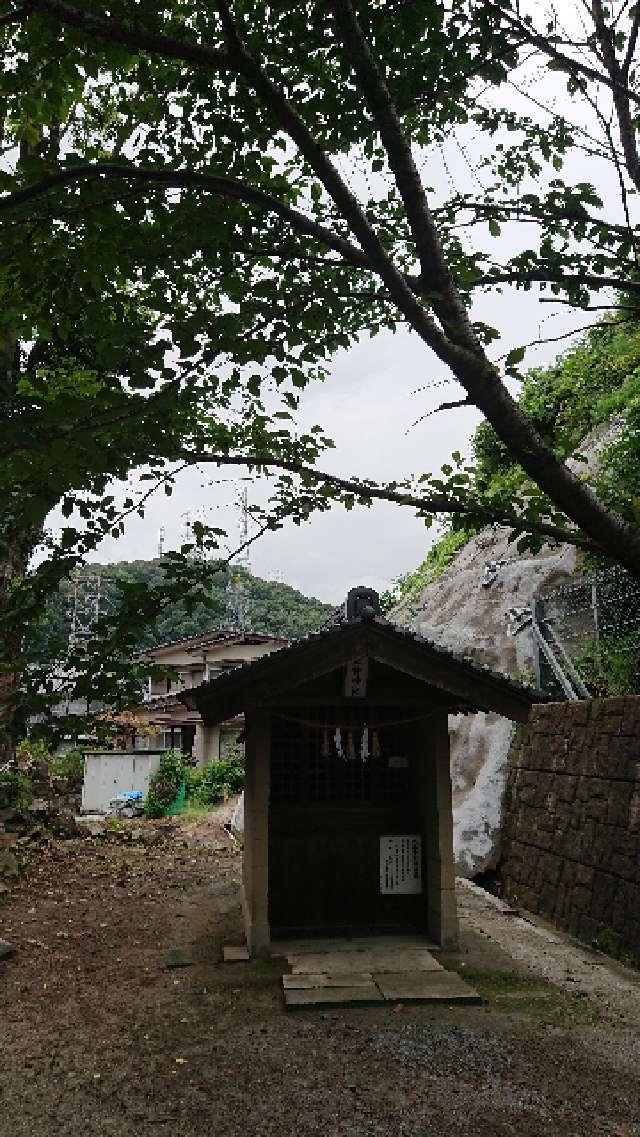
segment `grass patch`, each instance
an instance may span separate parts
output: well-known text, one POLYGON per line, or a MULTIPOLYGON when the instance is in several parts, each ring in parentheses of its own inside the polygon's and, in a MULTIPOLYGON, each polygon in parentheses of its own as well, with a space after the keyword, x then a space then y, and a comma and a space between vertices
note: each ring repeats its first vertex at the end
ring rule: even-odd
POLYGON ((544 1025, 571 1027, 594 1025, 600 1020, 600 1013, 587 998, 567 991, 545 979, 517 971, 485 969, 468 966, 454 968, 495 1011, 525 1015, 544 1025))
POLYGON ((175 817, 181 821, 187 821, 197 820, 216 811, 216 805, 207 805, 199 803, 190 799, 175 817))
POLYGON ((625 946, 624 942, 621 936, 610 928, 604 928, 598 934, 592 943, 594 948, 628 967, 636 970, 640 970, 640 957, 625 946))

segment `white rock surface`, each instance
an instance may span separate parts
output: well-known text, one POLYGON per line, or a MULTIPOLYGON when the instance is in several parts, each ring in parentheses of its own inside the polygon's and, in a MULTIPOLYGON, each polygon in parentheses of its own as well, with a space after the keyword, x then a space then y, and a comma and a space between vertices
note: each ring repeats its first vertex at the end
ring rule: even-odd
MULTIPOLYGON (((533 658, 529 633, 513 638, 507 632, 507 613, 510 608, 528 605, 538 591, 559 585, 569 578, 576 566, 576 552, 571 548, 545 549, 535 556, 521 556, 508 541, 508 531, 499 527, 482 531, 464 546, 441 576, 426 588, 414 604, 391 613, 393 619, 408 624, 419 633, 494 669, 527 681, 533 681, 533 658), (484 568, 492 562, 499 564, 494 582, 488 587, 483 587, 484 568)), ((450 720, 454 814, 454 843, 457 871, 463 876, 473 876, 496 865, 499 845, 501 800, 504 788, 506 759, 513 731, 511 723, 494 714, 458 715, 450 720)))
POLYGON ((244 833, 244 793, 242 793, 233 811, 230 822, 233 833, 234 832, 241 835, 244 833))
MULTIPOLYGON (((507 632, 507 613, 510 608, 529 605, 534 595, 565 583, 577 569, 577 553, 573 547, 544 548, 538 555, 518 554, 514 544, 509 544, 507 529, 492 527, 477 534, 461 549, 447 569, 412 603, 390 612, 390 618, 449 648, 505 674, 532 683, 534 678, 531 636, 527 630, 514 639, 507 632), (494 582, 488 587, 483 587, 484 568, 494 561, 499 564, 494 582)), ((513 730, 512 724, 491 713, 452 717, 450 721, 454 810, 454 841, 457 869, 461 876, 469 877, 496 866, 499 853, 501 800, 504 788, 506 759, 513 730)), ((587 463, 573 463, 575 469, 593 471, 600 451, 618 436, 622 424, 619 418, 593 432, 579 448, 587 463)))

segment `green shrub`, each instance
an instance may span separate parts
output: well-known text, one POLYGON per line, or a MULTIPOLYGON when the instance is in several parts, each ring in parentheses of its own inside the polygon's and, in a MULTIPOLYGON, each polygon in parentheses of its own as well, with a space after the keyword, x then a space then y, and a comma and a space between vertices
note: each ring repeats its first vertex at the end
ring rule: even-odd
POLYGON ((25 773, 19 769, 15 763, 8 763, 0 767, 0 809, 12 808, 19 809, 28 806, 33 796, 31 782, 25 773))
POLYGON ((635 631, 629 634, 617 636, 609 635, 590 639, 584 644, 574 660, 577 669, 593 695, 599 697, 616 696, 636 693, 640 668, 640 632, 635 631))
POLYGON ((244 786, 245 773, 242 758, 237 754, 232 754, 228 758, 212 761, 202 766, 188 771, 187 780, 187 797, 188 801, 204 806, 213 806, 224 798, 224 786, 231 794, 240 792, 244 786))
POLYGON ((57 776, 65 778, 72 782, 78 783, 83 781, 84 773, 84 752, 78 748, 73 748, 58 756, 52 756, 48 761, 51 772, 57 776))
POLYGON ((25 738, 18 743, 16 750, 16 756, 19 763, 23 765, 35 762, 43 762, 49 764, 52 757, 50 751, 45 742, 41 739, 25 738))
POLYGON ((436 580, 445 570, 453 560, 459 550, 475 533, 474 529, 468 527, 448 531, 430 548, 425 559, 417 569, 402 576, 395 581, 392 589, 382 594, 380 598, 382 611, 386 612, 399 604, 409 604, 418 599, 426 586, 436 580))
POLYGON ((154 818, 162 816, 176 796, 182 784, 186 780, 188 771, 183 753, 178 749, 166 751, 161 758, 158 771, 151 778, 145 804, 145 812, 147 816, 154 818))

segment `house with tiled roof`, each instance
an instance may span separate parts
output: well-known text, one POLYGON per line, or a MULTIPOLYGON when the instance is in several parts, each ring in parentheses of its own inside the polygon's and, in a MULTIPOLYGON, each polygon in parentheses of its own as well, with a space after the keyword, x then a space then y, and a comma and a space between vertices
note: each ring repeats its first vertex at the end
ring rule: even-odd
POLYGON ((204 725, 198 711, 185 706, 179 696, 184 692, 251 662, 286 645, 288 641, 280 637, 235 629, 224 628, 210 630, 190 637, 161 644, 144 652, 139 658, 142 663, 151 663, 171 671, 166 677, 149 679, 143 702, 135 709, 140 728, 133 742, 137 749, 164 749, 178 747, 201 763, 221 757, 237 740, 243 729, 244 719, 240 711, 213 725, 204 725))

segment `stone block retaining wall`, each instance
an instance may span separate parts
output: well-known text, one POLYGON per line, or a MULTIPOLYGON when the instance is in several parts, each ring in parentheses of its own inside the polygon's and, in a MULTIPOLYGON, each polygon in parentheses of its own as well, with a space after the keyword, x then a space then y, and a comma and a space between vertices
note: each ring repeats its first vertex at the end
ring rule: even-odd
POLYGON ((500 871, 505 895, 513 903, 544 916, 589 943, 597 940, 640 956, 640 697, 629 696, 534 706, 529 723, 518 731, 510 753, 504 807, 503 853, 500 871))

